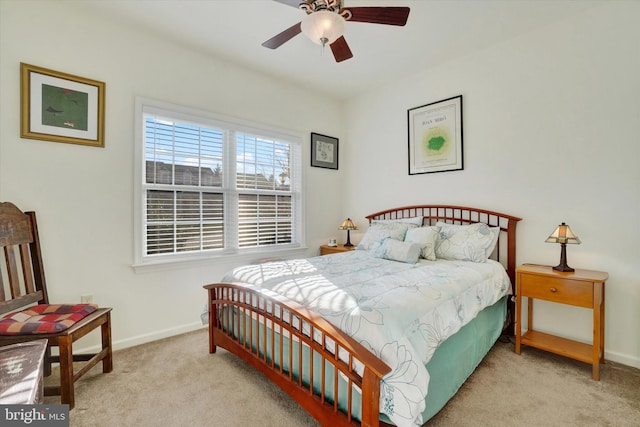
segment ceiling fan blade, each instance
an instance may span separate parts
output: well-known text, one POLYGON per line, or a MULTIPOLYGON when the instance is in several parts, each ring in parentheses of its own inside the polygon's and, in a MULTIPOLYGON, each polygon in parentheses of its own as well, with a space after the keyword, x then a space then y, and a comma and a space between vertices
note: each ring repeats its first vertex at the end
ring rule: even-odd
POLYGON ((285 30, 268 40, 263 43, 262 42, 262 46, 272 49, 276 49, 277 48, 297 35, 301 33, 301 23, 298 23, 285 30))
POLYGON ((330 46, 334 56, 336 62, 341 62, 348 59, 354 57, 343 35, 341 37, 335 40, 330 46))
POLYGON ((343 8, 340 12, 347 9, 352 15, 348 21, 391 25, 400 26, 404 26, 406 23, 409 15, 410 9, 409 7, 363 7, 355 7, 343 8))
POLYGON ((301 0, 274 0, 274 1, 287 5, 297 8, 298 8, 300 3, 301 3, 301 0))

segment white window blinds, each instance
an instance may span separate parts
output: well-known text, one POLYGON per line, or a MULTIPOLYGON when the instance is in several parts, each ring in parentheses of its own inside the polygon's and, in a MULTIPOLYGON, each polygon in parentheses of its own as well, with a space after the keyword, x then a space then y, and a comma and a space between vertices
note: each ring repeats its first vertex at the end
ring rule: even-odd
POLYGON ((238 211, 239 247, 247 247, 292 243, 292 200, 290 171, 291 151, 289 144, 240 133, 236 136, 237 158, 236 184, 238 191, 238 211))
POLYGON ((226 253, 299 245, 301 173, 300 143, 283 138, 274 138, 269 131, 248 132, 241 126, 234 127, 224 122, 189 120, 182 114, 143 108, 143 130, 144 162, 142 181, 142 258, 178 254, 201 253, 207 251, 226 253))

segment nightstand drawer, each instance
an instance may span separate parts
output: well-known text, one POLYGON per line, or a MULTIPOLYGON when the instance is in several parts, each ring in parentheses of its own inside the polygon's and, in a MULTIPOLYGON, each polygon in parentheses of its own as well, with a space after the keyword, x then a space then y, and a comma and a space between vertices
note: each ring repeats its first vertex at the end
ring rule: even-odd
POLYGON ((593 284, 589 282, 559 278, 548 277, 528 274, 522 274, 519 278, 520 291, 523 296, 560 303, 591 308, 593 307, 593 284))

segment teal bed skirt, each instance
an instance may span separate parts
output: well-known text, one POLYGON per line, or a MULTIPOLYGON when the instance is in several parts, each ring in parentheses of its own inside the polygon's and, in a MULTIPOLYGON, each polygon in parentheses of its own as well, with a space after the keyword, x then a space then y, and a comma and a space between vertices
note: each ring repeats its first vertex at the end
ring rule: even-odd
MULTIPOLYGON (((440 345, 426 366, 430 375, 430 379, 423 418, 425 422, 439 412, 456 393, 489 351, 501 334, 507 310, 506 303, 508 297, 504 297, 496 303, 482 310, 477 317, 440 345)), ((291 372, 293 377, 297 379, 300 372, 300 364, 302 364, 302 383, 310 385, 309 363, 305 362, 301 363, 293 358, 291 366, 287 357, 281 358, 278 346, 273 350, 269 339, 265 344, 263 324, 254 319, 250 322, 253 324, 253 353, 258 353, 262 358, 266 352, 266 360, 279 367, 281 360, 283 372, 291 372)), ((305 344, 299 353, 299 342, 293 341, 293 354, 302 354, 302 360, 308 361, 310 349, 305 344)), ((360 398, 357 392, 353 392, 352 415, 358 420, 360 415, 360 398)), ((334 373, 332 366, 328 363, 325 367, 325 382, 331 384, 334 373)), ((347 382, 342 378, 338 378, 338 386, 340 390, 337 396, 346 396, 347 382)), ((313 356, 314 372, 321 372, 322 359, 315 353, 313 356)), ((241 342, 245 342, 242 328, 236 323, 234 334, 241 342)), ((321 388, 321 376, 315 375, 313 389, 321 388)), ((332 400, 334 393, 330 390, 325 390, 328 400, 332 400)), ((394 424, 382 413, 380 419, 386 423, 394 424)), ((288 354, 288 340, 284 339, 284 354, 288 354)), ((347 404, 339 398, 338 406, 343 410, 347 404)))
MULTIPOLYGON (((495 304, 486 308, 472 321, 463 327, 455 334, 442 343, 434 353, 431 359, 426 366, 430 376, 430 381, 426 401, 426 407, 422 417, 426 421, 438 413, 455 394, 480 363, 501 335, 507 311, 506 301, 508 297, 504 297, 495 304)), ((391 424, 383 413, 380 419, 391 424)))

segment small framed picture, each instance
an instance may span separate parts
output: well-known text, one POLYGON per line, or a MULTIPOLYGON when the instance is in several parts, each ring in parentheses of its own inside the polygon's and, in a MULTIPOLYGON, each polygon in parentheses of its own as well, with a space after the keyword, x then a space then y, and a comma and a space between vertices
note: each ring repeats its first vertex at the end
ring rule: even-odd
POLYGON ((25 138, 102 147, 104 146, 105 83, 48 69, 27 64, 21 62, 21 137, 25 138))
POLYGON ((409 175, 459 170, 463 170, 463 144, 462 121, 462 95, 461 95, 408 110, 408 157, 409 175))
POLYGON ((336 138, 311 132, 311 166, 338 170, 338 151, 339 149, 338 144, 339 140, 336 138))

